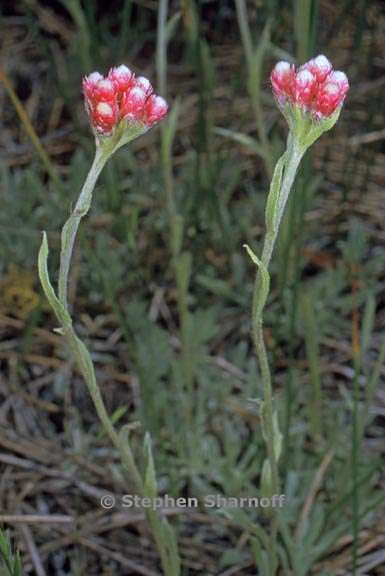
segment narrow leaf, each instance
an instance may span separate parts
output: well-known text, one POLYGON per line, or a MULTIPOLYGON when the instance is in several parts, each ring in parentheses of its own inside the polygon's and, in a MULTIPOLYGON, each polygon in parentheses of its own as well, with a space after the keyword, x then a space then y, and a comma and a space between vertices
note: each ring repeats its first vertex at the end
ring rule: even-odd
POLYGON ((254 264, 258 267, 261 275, 261 291, 259 295, 258 302, 258 309, 256 312, 257 317, 263 309, 267 299, 269 293, 270 283, 270 276, 268 270, 264 264, 256 255, 246 243, 242 246, 245 248, 254 264))
POLYGON ((145 495, 150 498, 155 498, 157 494, 157 487, 155 469, 152 452, 151 439, 148 433, 146 433, 144 441, 144 448, 147 455, 147 464, 145 473, 144 488, 145 495))
POLYGON ((363 356, 369 347, 373 331, 374 326, 376 303, 375 298, 373 294, 369 292, 366 302, 362 321, 361 336, 361 352, 363 356))
POLYGON ((238 132, 226 129, 219 127, 214 127, 214 133, 220 136, 222 136, 246 147, 250 149, 254 153, 264 158, 264 151, 263 147, 259 144, 257 140, 245 134, 238 132))
POLYGON ((47 236, 45 232, 43 232, 43 237, 38 257, 38 270, 41 283, 45 294, 57 318, 63 325, 63 327, 70 327, 72 323, 71 317, 57 297, 50 281, 47 264, 49 251, 48 248, 47 236))
POLYGON ((162 534, 164 539, 167 543, 168 554, 171 567, 172 571, 171 573, 176 575, 180 573, 180 559, 178 549, 178 545, 176 535, 174 530, 166 518, 162 518, 162 534))
POLYGON ((177 126, 180 110, 180 101, 178 98, 173 104, 169 114, 166 122, 162 126, 162 132, 163 136, 162 141, 162 152, 167 159, 170 155, 173 142, 177 128, 177 126))
POLYGON ((283 172, 287 156, 285 152, 279 159, 275 167, 271 183, 266 205, 265 214, 266 226, 268 230, 275 230, 277 225, 278 213, 277 207, 279 203, 283 172))
POLYGON ((171 17, 167 23, 166 28, 166 43, 168 44, 175 34, 179 22, 181 18, 181 12, 178 11, 171 17))

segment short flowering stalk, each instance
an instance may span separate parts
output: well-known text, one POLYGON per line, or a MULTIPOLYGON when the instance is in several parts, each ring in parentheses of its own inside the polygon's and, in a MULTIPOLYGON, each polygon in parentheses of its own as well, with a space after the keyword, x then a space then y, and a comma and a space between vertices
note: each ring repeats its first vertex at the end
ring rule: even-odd
POLYGON ((249 254, 258 269, 255 280, 252 309, 252 324, 253 338, 263 384, 262 429, 268 457, 264 464, 262 472, 262 487, 272 493, 278 493, 279 489, 278 463, 281 451, 281 435, 279 431, 277 415, 274 409, 271 376, 263 333, 263 312, 269 293, 270 284, 269 267, 287 202, 301 161, 306 151, 323 133, 332 128, 338 119, 344 100, 349 88, 347 77, 343 72, 334 72, 330 63, 325 56, 320 55, 305 64, 297 70, 289 62, 278 62, 272 72, 270 79, 276 101, 289 126, 289 131, 286 150, 277 163, 274 171, 266 204, 265 215, 266 231, 262 253, 260 260, 246 245, 249 254))
MULTIPOLYGON (((128 480, 138 493, 150 497, 155 497, 157 491, 155 474, 149 440, 146 441, 147 467, 144 479, 136 464, 129 442, 128 431, 125 427, 118 434, 107 412, 97 381, 91 356, 86 347, 76 334, 68 308, 67 292, 68 278, 74 245, 81 220, 89 211, 96 182, 106 162, 119 148, 147 131, 167 114, 167 105, 164 99, 155 94, 149 81, 143 77, 137 78, 125 65, 111 69, 107 78, 95 71, 83 80, 83 89, 86 108, 95 137, 96 149, 94 160, 73 211, 62 229, 60 263, 57 296, 50 281, 47 264, 48 258, 48 245, 46 233, 44 232, 38 260, 39 275, 44 292, 60 324, 58 332, 64 336, 85 381, 99 418, 109 438, 118 451, 128 480)), ((147 510, 147 518, 159 552, 164 573, 169 576, 178 576, 180 572, 180 563, 174 533, 165 519, 161 519, 153 510, 147 510)))

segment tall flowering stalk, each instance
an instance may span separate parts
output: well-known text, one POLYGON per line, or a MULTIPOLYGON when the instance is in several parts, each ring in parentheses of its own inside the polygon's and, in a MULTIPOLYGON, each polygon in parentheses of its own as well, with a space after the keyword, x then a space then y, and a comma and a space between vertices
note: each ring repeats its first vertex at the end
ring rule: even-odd
POLYGON ((346 75, 342 72, 333 70, 331 64, 325 56, 320 55, 296 69, 291 63, 281 61, 276 64, 270 76, 273 92, 278 106, 289 126, 286 150, 279 159, 275 167, 266 204, 265 215, 266 232, 260 260, 249 247, 245 246, 251 258, 258 268, 255 279, 252 308, 252 323, 253 337, 263 385, 262 428, 267 451, 267 458, 264 463, 262 473, 262 487, 272 493, 278 493, 279 489, 278 463, 281 450, 281 438, 276 411, 273 406, 272 381, 263 334, 263 312, 269 294, 270 278, 268 270, 288 198, 302 158, 309 147, 325 132, 331 129, 337 121, 346 95, 349 89, 349 85, 346 75))
MULTIPOLYGON (((60 325, 57 331, 64 336, 87 386, 99 418, 109 438, 118 451, 129 482, 139 494, 149 497, 155 497, 157 491, 155 474, 149 439, 145 443, 147 458, 147 467, 144 477, 137 466, 130 446, 127 426, 118 433, 107 412, 96 378, 92 358, 85 345, 76 334, 68 306, 67 295, 68 279, 73 249, 79 225, 82 219, 89 211, 96 182, 103 167, 116 150, 144 133, 166 116, 168 108, 164 99, 156 95, 148 79, 143 77, 136 77, 125 65, 110 70, 106 78, 96 71, 83 79, 83 89, 86 108, 95 137, 96 147, 95 158, 72 213, 62 229, 59 277, 57 295, 50 281, 47 264, 48 256, 48 245, 46 233, 44 232, 38 260, 39 275, 43 289, 60 325)), ((180 572, 180 564, 175 537, 173 531, 165 518, 160 518, 152 509, 146 509, 147 517, 160 555, 164 573, 170 576, 178 576, 180 572)))

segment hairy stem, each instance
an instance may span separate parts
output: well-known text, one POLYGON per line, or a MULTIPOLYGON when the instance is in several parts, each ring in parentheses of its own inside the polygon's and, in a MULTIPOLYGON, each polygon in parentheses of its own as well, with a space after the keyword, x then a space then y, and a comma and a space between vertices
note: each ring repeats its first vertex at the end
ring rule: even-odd
POLYGON ((104 153, 100 147, 97 147, 94 160, 74 209, 72 213, 62 229, 61 241, 60 269, 59 274, 58 291, 59 299, 65 308, 68 309, 67 295, 68 281, 68 277, 72 255, 77 233, 81 219, 88 213, 91 204, 93 192, 98 178, 109 156, 104 153))
POLYGON ((118 451, 121 457, 123 465, 130 481, 134 483, 134 486, 138 493, 143 493, 143 482, 135 462, 129 445, 126 442, 124 449, 115 428, 112 423, 105 406, 96 378, 93 366, 91 359, 87 362, 88 353, 84 355, 84 345, 77 336, 72 328, 65 328, 65 336, 72 352, 77 361, 81 373, 85 380, 89 392, 95 407, 99 419, 112 443, 118 451))
MULTIPOLYGON (((108 414, 97 382, 91 357, 83 342, 77 337, 71 322, 63 324, 63 331, 71 351, 76 359, 79 369, 85 381, 100 421, 112 443, 118 450, 124 467, 139 494, 143 491, 143 483, 129 445, 126 443, 123 450, 122 444, 108 414)), ((59 301, 67 311, 67 296, 68 278, 73 250, 80 222, 90 209, 94 189, 99 175, 109 157, 107 153, 97 146, 94 160, 73 211, 69 218, 63 227, 61 235, 61 248, 58 287, 59 301)))
MULTIPOLYGON (((97 146, 94 160, 72 214, 64 225, 61 236, 62 243, 61 248, 58 288, 59 299, 57 299, 51 286, 48 289, 52 291, 49 299, 62 326, 62 332, 76 361, 86 384, 100 421, 112 443, 118 451, 127 480, 140 495, 145 495, 146 491, 145 483, 136 464, 128 439, 118 434, 107 412, 101 392, 97 382, 92 359, 85 345, 76 334, 68 311, 67 298, 68 277, 74 245, 81 219, 87 214, 90 208, 94 188, 98 177, 106 162, 111 155, 111 151, 104 151, 97 146)), ((162 520, 157 513, 151 510, 146 510, 146 514, 161 560, 164 573, 168 576, 179 576, 179 564, 167 542, 167 535, 165 531, 166 520, 162 520)), ((47 291, 48 271, 44 269, 47 276, 44 286, 47 291)))
MULTIPOLYGON (((290 136, 288 142, 287 156, 284 174, 276 210, 276 218, 273 225, 266 232, 261 260, 262 266, 258 268, 255 279, 252 308, 252 326, 254 345, 259 365, 263 388, 264 405, 263 412, 263 421, 267 454, 271 473, 271 489, 273 494, 279 493, 279 479, 277 457, 275 451, 275 438, 272 381, 263 332, 263 313, 264 307, 262 289, 262 267, 268 270, 277 238, 280 224, 299 164, 304 153, 304 149, 298 145, 295 139, 290 136)), ((271 556, 272 572, 275 573, 276 559, 276 547, 277 521, 273 516, 272 529, 272 545, 271 556)))

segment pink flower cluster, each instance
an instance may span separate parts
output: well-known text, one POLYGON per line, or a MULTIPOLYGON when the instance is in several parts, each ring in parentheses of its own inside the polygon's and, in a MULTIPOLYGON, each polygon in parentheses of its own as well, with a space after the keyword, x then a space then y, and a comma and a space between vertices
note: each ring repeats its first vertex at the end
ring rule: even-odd
POLYGON ((141 122, 150 127, 167 115, 168 107, 166 101, 161 97, 154 94, 153 89, 148 79, 144 77, 137 77, 124 65, 111 69, 106 78, 96 71, 83 79, 83 89, 87 111, 94 127, 99 134, 110 135, 122 119, 141 122))
POLYGON ((348 79, 345 73, 338 71, 334 71, 330 62, 324 55, 320 55, 306 63, 297 70, 290 63, 283 61, 277 63, 272 72, 270 78, 274 94, 282 107, 287 103, 298 106, 304 111, 310 113, 319 119, 331 116, 336 109, 341 106, 349 89, 348 79))

